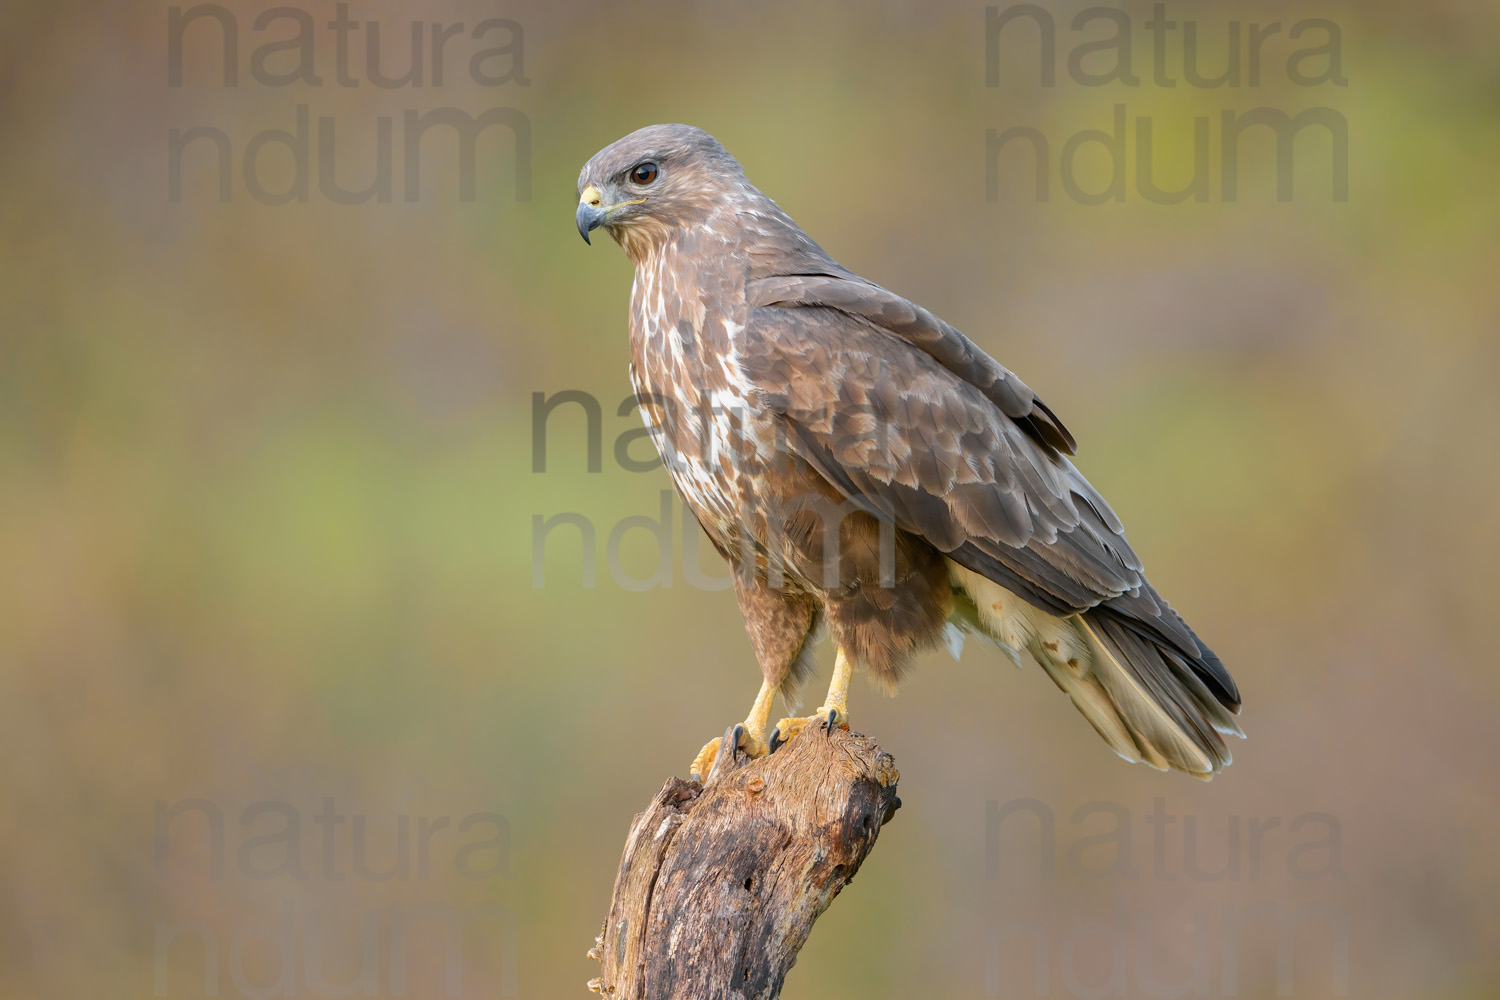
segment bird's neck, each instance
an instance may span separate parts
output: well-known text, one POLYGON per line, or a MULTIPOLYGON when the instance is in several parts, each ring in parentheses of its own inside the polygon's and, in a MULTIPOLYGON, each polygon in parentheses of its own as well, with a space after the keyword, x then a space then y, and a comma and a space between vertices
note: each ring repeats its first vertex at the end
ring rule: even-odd
POLYGON ((670 238, 648 246, 637 261, 631 304, 632 360, 649 368, 653 355, 659 362, 668 361, 682 372, 681 386, 697 384, 699 367, 730 352, 729 331, 743 328, 746 322, 745 286, 749 269, 747 260, 724 235, 728 230, 710 223, 698 228, 675 230, 670 238))

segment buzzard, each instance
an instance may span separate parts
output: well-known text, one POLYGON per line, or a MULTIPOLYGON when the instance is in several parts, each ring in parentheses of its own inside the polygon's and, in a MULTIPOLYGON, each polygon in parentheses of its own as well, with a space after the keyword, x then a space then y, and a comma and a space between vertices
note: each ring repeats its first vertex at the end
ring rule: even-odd
MULTIPOLYGON (((1241 696, 1223 664, 1150 585, 1115 513, 1070 461, 1076 441, 1054 412, 1024 383, 957 330, 928 311, 839 265, 747 177, 739 163, 708 132, 671 123, 643 128, 602 149, 581 169, 576 223, 583 238, 602 226, 636 265, 629 320, 632 383, 647 427, 682 498, 734 572, 735 591, 764 681, 736 740, 753 757, 769 752, 810 726, 846 726, 848 685, 861 664, 877 687, 893 690, 915 653, 943 642, 956 653, 966 634, 994 640, 1018 666, 1027 655, 1040 665, 1120 757, 1209 779, 1232 760, 1224 736, 1243 736, 1236 722, 1241 696), (829 694, 812 717, 782 719, 767 738, 773 695, 791 699, 810 670, 811 650, 826 629, 837 648, 829 694)), ((702 779, 719 747, 715 739, 695 759, 691 774, 702 779)))

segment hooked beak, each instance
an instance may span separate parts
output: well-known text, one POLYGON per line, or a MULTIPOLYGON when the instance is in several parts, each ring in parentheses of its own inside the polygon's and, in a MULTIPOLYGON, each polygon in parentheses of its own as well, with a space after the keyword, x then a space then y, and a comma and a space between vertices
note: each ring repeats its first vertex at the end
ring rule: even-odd
POLYGON ((641 204, 647 201, 645 197, 620 202, 607 206, 602 205, 602 197, 598 189, 593 185, 589 185, 581 192, 580 200, 576 213, 576 220, 579 233, 586 243, 590 243, 589 233, 603 224, 610 213, 622 207, 641 204))
POLYGON ((582 191, 576 214, 576 222, 579 233, 586 244, 591 243, 589 233, 603 224, 607 211, 603 208, 600 193, 593 185, 589 185, 582 191))

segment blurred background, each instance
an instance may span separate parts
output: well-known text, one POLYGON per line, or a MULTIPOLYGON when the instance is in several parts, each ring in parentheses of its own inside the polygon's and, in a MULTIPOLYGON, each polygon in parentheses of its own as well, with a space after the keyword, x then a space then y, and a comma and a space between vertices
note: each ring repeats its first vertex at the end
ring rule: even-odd
MULTIPOLYGON (((787 984, 787 998, 1046 996, 1488 997, 1500 990, 1495 611, 1500 550, 1495 373, 1500 364, 1500 94, 1493 4, 1169 3, 1160 82, 1146 2, 1072 28, 1082 5, 1050 5, 989 39, 984 4, 303 2, 256 26, 270 5, 234 2, 186 12, 154 3, 18 0, 0 16, 0 996, 581 996, 630 817, 748 704, 759 680, 733 599, 683 568, 721 575, 708 545, 684 548, 675 506, 667 587, 640 588, 657 567, 657 537, 637 527, 609 542, 626 517, 659 517, 666 473, 622 467, 615 442, 647 456, 626 399, 628 260, 607 239, 583 246, 573 225, 578 167, 602 145, 653 121, 690 121, 718 135, 758 183, 840 261, 950 320, 1038 390, 1080 439, 1078 463, 1123 517, 1154 581, 1230 665, 1246 698, 1236 764, 1209 785, 1119 762, 1043 675, 982 647, 926 657, 893 701, 855 681, 853 721, 898 758, 903 806, 854 883, 818 924, 787 984), (1347 127, 1347 198, 1328 127, 1300 131, 1284 168, 1264 127, 1240 140, 1235 198, 1223 191, 1223 114, 1267 107, 1347 127), (1083 205, 1060 174, 1070 136, 1112 128, 1123 104, 1122 199, 1083 205), (560 405, 546 424, 546 472, 535 472, 533 394, 570 390, 599 400, 602 462, 590 472, 584 409, 560 405), (1164 205, 1142 194, 1139 121, 1149 120, 1153 182, 1177 190, 1193 179, 1197 118, 1204 118, 1204 199, 1164 205), (1048 142, 1046 202, 1024 141, 989 156, 987 134, 1028 126, 1048 142), (447 124, 443 111, 500 112, 466 155, 447 124), (1115 68, 1118 19, 1137 81, 1086 82, 1115 68), (578 517, 535 542, 534 521, 562 514, 578 517), (1199 84, 1183 75, 1191 21, 1199 84)), ((1074 143, 1073 191, 1103 192, 1113 179, 1104 143, 1074 143)))

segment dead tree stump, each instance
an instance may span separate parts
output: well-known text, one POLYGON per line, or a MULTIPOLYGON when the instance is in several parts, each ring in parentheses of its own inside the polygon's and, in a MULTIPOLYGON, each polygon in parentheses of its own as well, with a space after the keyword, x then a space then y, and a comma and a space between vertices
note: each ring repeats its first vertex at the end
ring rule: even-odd
POLYGON ((602 976, 588 983, 591 989, 615 1000, 773 1000, 815 922, 857 871, 899 804, 895 761, 869 738, 840 728, 830 733, 825 724, 812 726, 773 755, 751 761, 734 748, 737 741, 731 726, 704 786, 670 777, 647 809, 635 817, 624 848, 608 918, 590 956, 602 962, 602 976))

